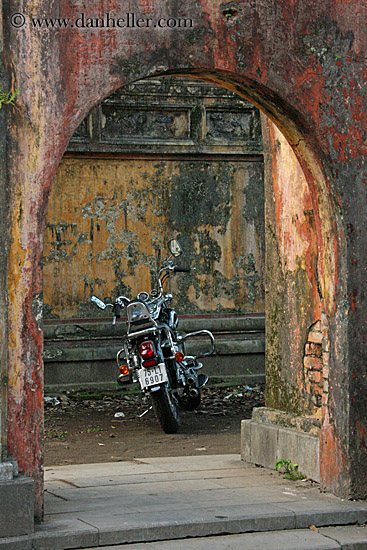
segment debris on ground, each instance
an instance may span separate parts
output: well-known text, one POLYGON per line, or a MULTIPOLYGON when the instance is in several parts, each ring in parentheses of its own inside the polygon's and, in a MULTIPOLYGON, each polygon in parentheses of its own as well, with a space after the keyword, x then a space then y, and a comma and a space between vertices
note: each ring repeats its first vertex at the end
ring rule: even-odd
POLYGON ((45 398, 45 431, 46 465, 117 461, 150 456, 178 456, 194 454, 222 454, 240 452, 240 430, 241 420, 251 418, 252 408, 264 406, 264 385, 255 385, 251 388, 245 384, 233 386, 226 385, 208 386, 203 387, 201 404, 196 411, 181 411, 182 425, 177 434, 167 434, 163 433, 156 419, 148 396, 143 396, 138 388, 129 386, 113 391, 91 391, 65 392, 57 396, 45 398))
MULTIPOLYGON (((91 392, 85 391, 64 393, 57 397, 45 397, 45 403, 49 404, 48 411, 52 415, 52 408, 62 403, 64 407, 78 410, 85 409, 93 409, 97 411, 116 411, 113 418, 128 418, 140 416, 150 408, 149 397, 144 397, 139 390, 123 390, 107 392, 91 392)), ((207 386, 203 388, 201 404, 196 414, 225 415, 236 413, 243 413, 244 415, 255 407, 264 406, 264 388, 261 384, 250 388, 247 384, 233 387, 207 386)))
POLYGON ((44 402, 45 406, 50 406, 54 407, 60 404, 60 401, 55 397, 45 396, 44 398, 44 402))

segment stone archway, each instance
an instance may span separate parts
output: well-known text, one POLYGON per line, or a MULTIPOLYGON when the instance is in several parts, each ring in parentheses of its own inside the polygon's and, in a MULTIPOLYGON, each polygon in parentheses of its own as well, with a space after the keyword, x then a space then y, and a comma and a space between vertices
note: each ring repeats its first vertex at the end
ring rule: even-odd
MULTIPOLYGON (((290 143, 304 171, 309 187, 315 214, 318 254, 318 284, 329 323, 330 355, 329 395, 322 434, 323 487, 340 495, 366 497, 367 487, 360 480, 367 461, 364 389, 367 383, 362 349, 365 314, 356 302, 364 296, 363 270, 365 262, 360 204, 364 191, 361 173, 364 151, 362 121, 366 115, 362 100, 365 35, 356 22, 364 18, 366 6, 363 2, 354 7, 329 1, 315 7, 311 0, 306 0, 290 6, 286 1, 261 0, 254 5, 241 1, 226 5, 215 1, 195 3, 188 0, 180 4, 157 1, 131 2, 130 11, 154 20, 163 13, 174 21, 188 16, 194 23, 188 26, 131 28, 122 34, 119 27, 97 28, 73 26, 55 30, 37 28, 30 14, 26 14, 26 24, 21 28, 12 27, 10 7, 4 6, 5 68, 9 86, 20 90, 16 106, 7 110, 8 149, 2 152, 8 168, 1 182, 9 188, 7 233, 8 265, 2 267, 2 293, 8 288, 8 329, 4 328, 3 337, 9 336, 9 345, 2 343, 3 357, 7 354, 7 390, 3 397, 8 407, 6 432, 3 421, 3 451, 17 460, 21 470, 36 480, 36 516, 42 517, 42 387, 42 334, 40 313, 42 286, 42 238, 47 200, 53 176, 72 133, 90 109, 113 91, 129 82, 153 75, 177 75, 194 77, 229 88, 254 103, 272 119, 290 143)), ((62 2, 58 14, 73 20, 83 9, 79 1, 62 2)), ((49 14, 49 2, 38 0, 32 7, 34 12, 49 14)), ((113 8, 116 16, 124 11, 123 3, 116 1, 113 8)))

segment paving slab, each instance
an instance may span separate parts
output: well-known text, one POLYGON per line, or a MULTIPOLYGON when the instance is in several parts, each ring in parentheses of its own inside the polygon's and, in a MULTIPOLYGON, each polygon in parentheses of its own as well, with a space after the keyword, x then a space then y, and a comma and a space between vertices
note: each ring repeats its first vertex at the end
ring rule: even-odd
POLYGON ((295 513, 296 521, 296 527, 301 529, 307 527, 312 524, 316 526, 353 524, 356 523, 363 524, 367 522, 367 504, 347 501, 326 501, 318 502, 314 500, 299 501, 283 503, 282 507, 295 513))
POLYGON ((116 462, 108 463, 108 468, 106 468, 106 463, 96 463, 81 465, 50 467, 46 468, 45 473, 45 480, 61 479, 72 484, 83 487, 86 483, 93 484, 96 479, 95 484, 100 484, 104 478, 108 478, 112 476, 121 476, 137 474, 142 475, 142 474, 161 473, 162 469, 146 462, 138 461, 127 461, 125 462, 116 462))
POLYGON ((141 473, 131 474, 129 470, 124 473, 105 472, 105 476, 98 476, 94 475, 89 477, 79 478, 66 472, 55 471, 48 469, 46 476, 48 483, 48 487, 65 487, 65 483, 80 487, 89 487, 107 485, 105 486, 116 485, 126 485, 153 482, 163 482, 181 480, 213 479, 230 478, 230 477, 241 478, 241 469, 237 468, 232 469, 199 470, 186 470, 178 472, 166 471, 162 471, 147 473, 141 473), (63 479, 59 478, 63 475, 63 479))
POLYGON ((324 536, 326 536, 338 542, 343 550, 367 550, 367 525, 355 525, 349 526, 340 526, 323 528, 319 529, 319 533, 324 536))
MULTIPOLYGON (((278 473, 241 462, 239 455, 213 455, 215 456, 143 458, 125 462, 66 466, 47 468, 46 479, 45 524, 37 527, 33 542, 34 550, 80 547, 88 547, 182 539, 255 532, 302 530, 312 524, 320 527, 353 523, 364 523, 367 519, 367 503, 345 502, 331 495, 321 494, 316 484, 284 480, 278 473)), ((321 548, 340 548, 340 544, 325 537, 321 548)), ((282 542, 278 548, 287 549, 286 542, 282 542)), ((276 541, 281 539, 274 535, 276 541)))
POLYGON ((294 514, 288 511, 280 510, 271 505, 246 506, 242 505, 213 506, 212 502, 212 507, 208 508, 193 504, 192 510, 175 510, 163 513, 153 512, 146 514, 124 516, 124 514, 104 515, 93 513, 84 513, 79 516, 82 520, 97 528, 99 532, 99 540, 101 545, 169 539, 206 536, 216 534, 285 529, 291 529, 295 527, 295 521, 294 514))
POLYGON ((70 548, 76 548, 95 547, 99 545, 99 538, 98 529, 74 517, 73 518, 61 519, 58 518, 51 521, 46 520, 44 524, 36 526, 32 541, 33 545, 32 548, 39 550, 64 550, 70 548))
POLYGON ((212 455, 192 456, 174 457, 138 458, 135 460, 148 465, 154 466, 164 471, 178 472, 183 471, 202 470, 204 471, 220 469, 242 469, 244 464, 241 460, 239 454, 230 454, 226 455, 212 455))
POLYGON ((308 530, 287 531, 243 534, 239 535, 233 535, 171 541, 162 541, 154 543, 132 544, 104 547, 104 550, 312 550, 340 550, 340 545, 334 541, 318 533, 308 530))

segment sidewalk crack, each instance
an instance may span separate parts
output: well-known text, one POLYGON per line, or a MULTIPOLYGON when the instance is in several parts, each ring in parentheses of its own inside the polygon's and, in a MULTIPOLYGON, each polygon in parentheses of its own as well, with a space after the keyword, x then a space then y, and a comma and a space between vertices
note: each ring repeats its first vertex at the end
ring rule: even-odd
POLYGON ((44 492, 52 495, 57 498, 61 499, 65 501, 66 501, 70 500, 66 498, 51 491, 47 489, 46 488, 44 492))
POLYGON ((323 533, 320 533, 318 530, 318 534, 319 534, 324 537, 328 539, 333 541, 334 542, 339 545, 339 548, 343 549, 343 545, 336 539, 331 536, 327 535, 323 533))

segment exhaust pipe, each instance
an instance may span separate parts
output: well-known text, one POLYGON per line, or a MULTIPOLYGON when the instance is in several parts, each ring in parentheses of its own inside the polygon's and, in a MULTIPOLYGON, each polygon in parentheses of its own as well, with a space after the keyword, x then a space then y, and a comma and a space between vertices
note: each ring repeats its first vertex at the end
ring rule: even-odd
POLYGON ((194 388, 190 388, 189 393, 191 397, 196 397, 200 394, 199 393, 198 389, 194 388))
POLYGON ((128 375, 126 375, 120 374, 117 379, 118 384, 121 386, 123 386, 132 382, 131 377, 128 375))
POLYGON ((193 377, 189 377, 188 376, 187 381, 190 386, 194 386, 196 385, 195 383, 195 379, 193 377))
POLYGON ((124 375, 120 374, 117 379, 118 384, 122 386, 123 386, 125 381, 124 378, 125 378, 124 375))

